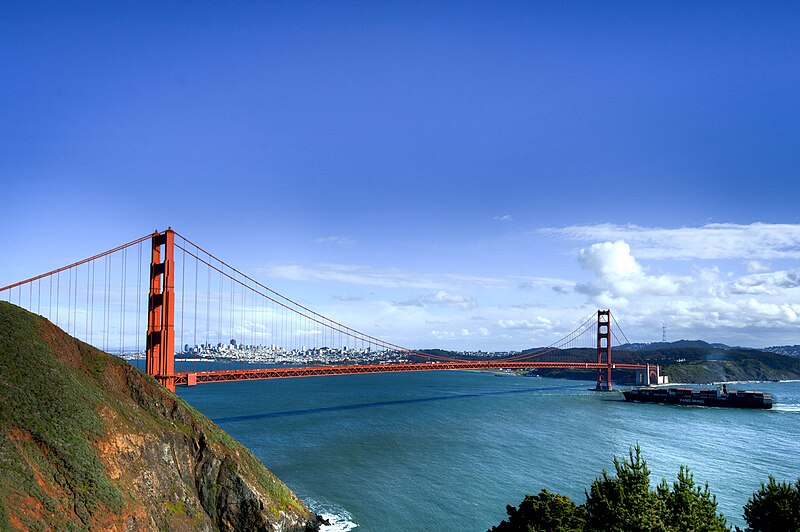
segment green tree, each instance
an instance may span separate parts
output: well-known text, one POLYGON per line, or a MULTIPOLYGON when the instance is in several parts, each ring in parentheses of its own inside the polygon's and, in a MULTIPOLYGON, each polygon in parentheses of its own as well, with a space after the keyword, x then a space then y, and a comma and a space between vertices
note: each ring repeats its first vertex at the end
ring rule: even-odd
POLYGON ((695 485, 694 479, 687 466, 680 466, 678 477, 671 491, 665 479, 661 483, 657 488, 657 495, 662 501, 662 521, 668 530, 680 531, 689 530, 711 532, 726 532, 730 529, 723 515, 717 513, 717 504, 716 497, 710 493, 707 482, 702 489, 695 485))
POLYGON ((800 531, 800 478, 794 485, 786 482, 778 483, 774 476, 770 475, 767 484, 761 483, 761 487, 748 501, 744 507, 744 517, 748 525, 747 531, 769 532, 774 531, 800 531))
POLYGON ((596 478, 587 494, 586 509, 587 516, 586 529, 613 532, 659 531, 666 530, 661 518, 663 502, 650 488, 649 471, 646 462, 642 457, 639 444, 629 451, 629 458, 621 462, 614 456, 614 464, 617 477, 612 477, 604 470, 601 478, 596 478))
MULTIPOLYGON (((653 490, 650 486, 650 472, 637 444, 623 461, 614 456, 615 477, 604 470, 601 477, 595 479, 586 495, 586 505, 577 505, 567 497, 542 490, 538 496, 527 495, 518 508, 507 506, 509 520, 493 528, 492 532, 544 531, 627 532, 682 532, 690 530, 704 532, 726 532, 730 530, 723 515, 718 513, 716 497, 710 492, 707 484, 701 488, 695 484, 693 476, 685 465, 680 468, 677 481, 670 486, 665 479, 653 490)), ((794 525, 779 529, 800 531, 796 520, 794 525)), ((795 500, 793 509, 800 508, 800 501, 795 500)), ((788 507, 783 501, 780 508, 788 507)))
POLYGON ((579 531, 584 529, 585 514, 584 507, 576 505, 569 497, 542 489, 538 495, 526 495, 517 509, 510 505, 506 507, 509 519, 492 528, 490 532, 536 532, 543 531, 564 532, 579 531))

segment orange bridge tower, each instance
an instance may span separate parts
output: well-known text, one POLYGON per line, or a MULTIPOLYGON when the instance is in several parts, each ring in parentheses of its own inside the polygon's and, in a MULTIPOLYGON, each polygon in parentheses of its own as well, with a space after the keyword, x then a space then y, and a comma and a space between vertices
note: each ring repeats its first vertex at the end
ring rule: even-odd
POLYGON ((165 232, 155 232, 152 237, 152 250, 150 270, 150 285, 148 301, 148 325, 146 341, 146 372, 170 390, 175 393, 174 348, 174 315, 175 311, 174 280, 174 231, 169 227, 165 232))
POLYGON ((612 367, 611 334, 610 327, 611 314, 610 310, 598 310, 597 317, 597 364, 606 364, 606 368, 598 368, 596 390, 601 391, 612 391, 612 377, 611 379, 612 367))

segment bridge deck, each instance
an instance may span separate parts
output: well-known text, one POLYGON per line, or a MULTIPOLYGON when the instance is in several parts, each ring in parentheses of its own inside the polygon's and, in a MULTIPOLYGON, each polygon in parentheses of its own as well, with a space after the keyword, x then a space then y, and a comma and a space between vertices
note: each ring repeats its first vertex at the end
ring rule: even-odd
MULTIPOLYGON (((493 361, 466 361, 458 362, 391 364, 362 364, 327 366, 299 366, 253 369, 207 371, 194 373, 189 372, 175 373, 175 385, 192 385, 201 383, 282 378, 291 378, 317 376, 362 374, 395 372, 411 372, 445 370, 523 369, 545 368, 550 369, 607 369, 607 364, 593 362, 515 362, 493 361)), ((612 369, 643 370, 647 368, 645 364, 612 364, 612 369)))

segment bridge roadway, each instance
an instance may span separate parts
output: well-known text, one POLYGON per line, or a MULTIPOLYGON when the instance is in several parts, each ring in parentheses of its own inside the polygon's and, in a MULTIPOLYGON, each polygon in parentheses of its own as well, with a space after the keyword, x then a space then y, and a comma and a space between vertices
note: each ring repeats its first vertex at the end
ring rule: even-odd
MULTIPOLYGON (((607 369, 608 365, 604 363, 590 362, 511 362, 498 360, 496 361, 474 361, 417 363, 373 364, 335 365, 327 366, 295 366, 252 369, 226 370, 199 372, 183 372, 175 374, 175 385, 186 385, 191 386, 202 383, 283 378, 291 378, 317 376, 362 374, 396 372, 412 372, 442 370, 528 369, 546 368, 551 369, 607 369)), ((611 364, 612 369, 644 370, 648 367, 643 364, 622 364, 611 364)))

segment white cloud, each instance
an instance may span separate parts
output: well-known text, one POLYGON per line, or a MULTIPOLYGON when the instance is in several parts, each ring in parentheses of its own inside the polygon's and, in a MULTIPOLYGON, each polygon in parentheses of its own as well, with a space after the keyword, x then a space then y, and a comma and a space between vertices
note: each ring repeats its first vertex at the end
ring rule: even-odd
POLYGON ((760 317, 770 319, 778 319, 793 322, 797 322, 800 311, 800 305, 784 304, 766 303, 760 302, 753 298, 747 300, 746 307, 748 311, 760 317))
POLYGON ((778 271, 767 273, 761 273, 744 276, 740 278, 731 284, 731 292, 739 294, 765 294, 776 295, 786 290, 800 287, 800 269, 788 271, 778 271))
POLYGON ((609 224, 568 226, 563 228, 547 228, 540 232, 573 240, 584 241, 609 241, 624 240, 636 249, 637 256, 642 259, 723 259, 740 258, 759 261, 786 258, 800 258, 800 224, 776 224, 754 223, 749 225, 737 224, 710 224, 698 227, 664 228, 609 224))
POLYGON ((545 317, 539 316, 533 321, 525 319, 516 320, 510 319, 502 319, 498 321, 498 326, 504 329, 538 331, 545 330, 549 330, 553 328, 552 321, 545 317))
POLYGON ((426 304, 432 304, 452 306, 462 309, 467 310, 474 308, 476 305, 475 299, 468 296, 450 294, 443 290, 440 290, 434 294, 430 294, 422 297, 421 300, 426 304))
POLYGON ((431 331, 430 335, 437 339, 452 340, 457 338, 482 337, 487 337, 491 334, 488 329, 484 327, 479 327, 478 329, 472 330, 465 328, 461 328, 458 332, 452 331, 443 331, 437 330, 431 331))
POLYGON ((411 306, 424 307, 434 305, 454 307, 463 310, 469 310, 475 308, 477 304, 474 298, 467 296, 452 294, 442 290, 435 293, 426 294, 397 304, 401 306, 411 306))
POLYGON ((625 241, 619 240, 615 242, 606 242, 594 244, 588 248, 581 249, 578 256, 578 261, 583 268, 592 272, 602 281, 602 288, 592 285, 584 285, 580 287, 587 293, 600 294, 606 292, 613 297, 643 294, 660 295, 671 295, 677 293, 685 280, 675 276, 662 275, 658 276, 648 275, 631 253, 631 248, 625 241))
MULTIPOLYGON (((617 310, 617 315, 623 315, 626 331, 648 329, 655 333, 660 332, 660 325, 667 321, 673 338, 701 338, 713 341, 726 341, 735 345, 737 341, 744 345, 767 345, 776 341, 771 339, 792 334, 799 321, 800 305, 791 303, 800 299, 800 269, 768 271, 769 265, 761 261, 746 263, 748 272, 743 275, 728 271, 723 271, 716 265, 694 269, 691 275, 679 275, 669 272, 669 268, 677 268, 677 263, 664 260, 659 256, 662 273, 654 275, 634 254, 629 243, 623 240, 595 243, 578 251, 577 261, 587 271, 593 274, 593 279, 576 284, 575 291, 587 295, 592 304, 617 310)), ((701 254, 686 252, 683 257, 701 254)))
POLYGON ((341 236, 330 236, 326 237, 321 237, 314 239, 314 242, 318 244, 346 245, 353 244, 355 241, 347 237, 341 236))
POLYGON ((291 331, 290 335, 303 336, 321 336, 323 333, 323 331, 316 329, 306 329, 298 328, 291 331))
POLYGON ((349 294, 341 294, 339 295, 334 295, 333 298, 339 301, 345 302, 362 301, 363 297, 355 295, 349 294))
POLYGON ((505 222, 510 221, 512 220, 512 216, 509 214, 505 214, 505 215, 494 216, 494 220, 505 222))
POLYGON ((758 273, 768 271, 771 269, 769 264, 754 260, 751 260, 746 262, 746 268, 749 273, 758 273))
POLYGON ((299 281, 336 282, 348 284, 389 288, 446 289, 458 286, 466 286, 492 288, 500 288, 509 285, 508 279, 455 274, 444 274, 411 272, 407 270, 374 268, 370 266, 326 263, 327 264, 305 265, 294 264, 284 265, 273 265, 255 270, 262 275, 268 277, 299 281))
POLYGON ((576 282, 568 280, 550 277, 541 277, 517 276, 510 279, 515 280, 519 280, 518 284, 518 288, 528 290, 540 288, 548 288, 560 293, 565 293, 574 288, 576 282))
POLYGON ((642 269, 631 254, 629 245, 623 241, 595 243, 589 248, 580 250, 578 260, 582 267, 593 271, 605 279, 618 276, 622 277, 643 275, 642 269))

